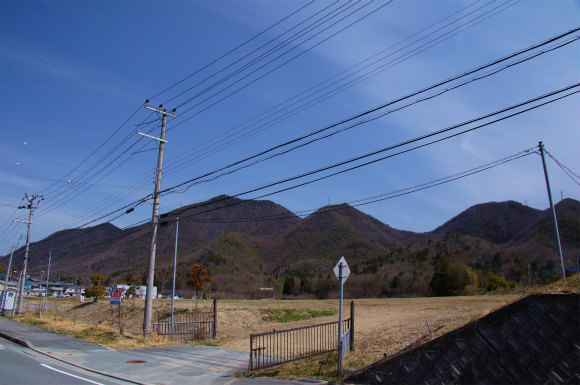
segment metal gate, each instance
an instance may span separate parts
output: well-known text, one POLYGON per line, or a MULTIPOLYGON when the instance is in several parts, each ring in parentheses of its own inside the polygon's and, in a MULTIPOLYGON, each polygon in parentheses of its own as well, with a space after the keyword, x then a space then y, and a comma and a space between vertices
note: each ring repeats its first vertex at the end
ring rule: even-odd
POLYGON ((212 307, 209 311, 195 311, 191 312, 187 311, 161 312, 157 312, 157 322, 152 324, 154 333, 158 335, 169 336, 183 341, 215 339, 217 331, 216 329, 217 319, 217 300, 214 299, 212 307))
MULTIPOLYGON (((250 335, 250 352, 249 371, 258 370, 293 361, 337 350, 338 346, 338 327, 339 321, 335 321, 316 325, 284 330, 250 335)), ((342 329, 347 331, 349 340, 348 343, 348 351, 354 350, 354 303, 351 302, 351 318, 343 321, 342 329)))

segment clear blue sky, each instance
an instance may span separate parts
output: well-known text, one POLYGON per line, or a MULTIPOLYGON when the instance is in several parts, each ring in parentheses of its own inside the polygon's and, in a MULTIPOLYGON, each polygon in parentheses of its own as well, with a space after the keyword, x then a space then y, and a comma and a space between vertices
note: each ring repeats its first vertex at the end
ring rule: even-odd
MULTIPOLYGON (((0 1, 0 255, 7 254, 26 227, 12 220, 25 218, 26 210, 17 210, 25 193, 45 195, 34 218, 32 240, 37 241, 57 231, 80 226, 151 194, 157 157, 154 142, 135 134, 138 129, 159 135, 159 122, 140 125, 158 118, 142 107, 149 97, 153 106, 177 107, 177 118, 169 119, 161 188, 174 186, 291 139, 303 135, 527 47, 579 26, 580 2, 571 0, 475 1, 353 1, 349 2, 260 0, 232 1, 0 1), (251 126, 244 122, 280 105, 299 110, 273 122, 268 119, 251 126), (344 78, 317 95, 325 95, 319 103, 291 99, 323 81, 327 85, 344 78), (347 82, 382 65, 381 70, 346 86, 347 82), (238 131, 235 142, 214 142, 238 131), (354 72, 369 64, 364 73, 354 72)), ((519 65, 283 155, 209 182, 175 190, 161 199, 161 213, 222 194, 231 195, 341 161, 493 112, 580 81, 580 49, 577 41, 519 65)), ((576 94, 546 106, 439 143, 267 198, 301 214, 327 205, 353 201, 417 185, 491 162, 545 142, 546 148, 577 175, 580 170, 580 97, 576 94)), ((492 201, 515 200, 543 210, 548 203, 540 156, 532 155, 448 184, 358 208, 395 228, 419 232, 430 231, 472 205, 492 201)), ((555 201, 563 197, 580 198, 580 188, 550 159, 548 164, 555 201)), ((109 220, 119 228, 150 219, 152 205, 143 202, 129 215, 112 215, 89 225, 109 220)), ((241 196, 247 200, 305 180, 241 196)))

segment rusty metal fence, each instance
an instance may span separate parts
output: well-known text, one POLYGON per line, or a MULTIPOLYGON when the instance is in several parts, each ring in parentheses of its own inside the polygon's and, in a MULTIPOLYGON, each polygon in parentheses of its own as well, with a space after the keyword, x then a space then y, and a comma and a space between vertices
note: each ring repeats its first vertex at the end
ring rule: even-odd
POLYGON ((198 340, 215 339, 217 331, 216 325, 217 323, 217 301, 214 299, 212 307, 209 311, 195 311, 191 312, 187 311, 161 312, 157 312, 157 322, 152 324, 154 333, 158 335, 168 336, 174 338, 184 341, 198 340))
POLYGON ((42 302, 23 301, 22 306, 21 313, 38 313, 42 311, 51 312, 55 312, 64 311, 72 306, 68 304, 61 304, 52 302, 48 302, 45 304, 42 302))
MULTIPOLYGON (((337 350, 338 346, 338 327, 339 321, 335 321, 316 325, 284 330, 250 335, 250 357, 248 369, 250 372, 301 359, 337 350)), ((350 351, 354 350, 354 306, 351 301, 351 318, 342 321, 343 330, 350 330, 350 351)))

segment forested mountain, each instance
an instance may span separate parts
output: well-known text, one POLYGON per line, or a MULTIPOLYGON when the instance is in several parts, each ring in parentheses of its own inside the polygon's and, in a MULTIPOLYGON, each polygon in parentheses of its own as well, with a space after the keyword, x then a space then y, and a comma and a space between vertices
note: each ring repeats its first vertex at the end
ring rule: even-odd
MULTIPOLYGON (((253 296, 257 287, 276 287, 281 292, 289 279, 293 285, 285 290, 290 294, 312 293, 321 296, 328 294, 332 268, 340 256, 346 256, 352 271, 346 293, 355 296, 427 294, 436 272, 465 271, 471 283, 479 273, 480 281, 491 274, 502 275, 514 282, 523 278, 530 263, 534 276, 546 278, 559 271, 551 210, 537 210, 513 201, 484 203, 469 208, 431 232, 419 233, 397 230, 346 204, 324 207, 302 219, 283 207, 270 201, 242 200, 221 195, 208 201, 183 207, 162 215, 158 238, 156 270, 157 285, 168 289, 174 254, 175 221, 179 217, 178 270, 178 287, 184 288, 188 270, 193 263, 204 264, 215 278, 211 287, 223 296, 253 296)), ((85 280, 93 273, 103 273, 112 281, 120 282, 129 274, 143 276, 148 262, 151 228, 149 224, 122 230, 110 224, 102 224, 91 228, 63 230, 31 245, 29 269, 33 274, 45 268, 50 250, 53 256, 51 271, 65 279, 71 279, 78 274, 85 280)), ((556 205, 564 255, 575 263, 580 251, 580 202, 567 198, 556 205)), ((15 252, 14 264, 22 264, 24 247, 15 252)), ((7 256, 0 261, 6 264, 7 256)))

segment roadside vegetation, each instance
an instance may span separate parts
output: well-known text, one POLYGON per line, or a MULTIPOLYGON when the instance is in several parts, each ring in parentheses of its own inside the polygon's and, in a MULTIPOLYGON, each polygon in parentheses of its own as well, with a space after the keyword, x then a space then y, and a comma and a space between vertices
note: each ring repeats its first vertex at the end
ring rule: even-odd
POLYGON ((267 318, 263 319, 268 322, 278 322, 285 323, 304 320, 321 317, 336 315, 336 311, 328 310, 292 309, 284 308, 286 309, 261 309, 262 314, 267 318))
MULTIPOLYGON (((568 276, 567 282, 559 281, 546 285, 503 287, 484 295, 433 297, 355 299, 355 351, 350 353, 344 362, 344 373, 348 373, 397 352, 409 344, 430 339, 458 328, 526 295, 544 293, 580 293, 579 274, 568 276), (427 320, 434 332, 431 336, 426 325, 427 320)), ((60 310, 56 313, 32 313, 15 316, 14 320, 61 334, 117 349, 135 349, 180 343, 172 339, 152 336, 145 341, 141 339, 144 301, 139 299, 123 301, 120 319, 118 309, 104 300, 81 303, 71 299, 50 298, 49 302, 58 302, 60 310)), ((214 340, 200 341, 196 343, 249 352, 249 334, 293 328, 333 321, 337 319, 338 299, 326 300, 218 300, 218 338, 214 340)), ((335 354, 327 354, 279 366, 252 375, 295 379, 300 378, 323 379, 339 383, 335 354)), ((176 300, 176 310, 211 309, 211 301, 176 300)), ((154 313, 169 310, 171 300, 154 300, 154 313)))

